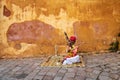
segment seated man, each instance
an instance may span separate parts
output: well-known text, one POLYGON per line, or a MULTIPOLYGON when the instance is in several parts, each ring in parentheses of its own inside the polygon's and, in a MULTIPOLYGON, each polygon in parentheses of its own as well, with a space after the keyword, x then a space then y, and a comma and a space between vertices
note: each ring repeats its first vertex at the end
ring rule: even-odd
POLYGON ((80 62, 80 58, 79 55, 77 55, 78 46, 74 46, 74 45, 76 41, 76 37, 75 36, 71 36, 69 40, 68 47, 68 49, 67 54, 63 60, 63 65, 76 63, 79 62, 80 62))

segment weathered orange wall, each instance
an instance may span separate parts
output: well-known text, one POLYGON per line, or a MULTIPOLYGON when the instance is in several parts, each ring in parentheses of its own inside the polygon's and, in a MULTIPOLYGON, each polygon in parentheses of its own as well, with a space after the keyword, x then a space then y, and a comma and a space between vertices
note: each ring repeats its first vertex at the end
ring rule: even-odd
MULTIPOLYGON (((69 36, 75 34, 77 37, 77 43, 75 43, 79 46, 79 50, 84 51, 98 51, 107 49, 110 46, 108 46, 120 31, 120 0, 0 0, 0 43, 1 55, 4 56, 8 55, 15 56, 23 57, 23 56, 27 57, 32 56, 38 56, 39 54, 48 55, 54 55, 55 51, 55 45, 65 45, 65 38, 63 32, 65 31, 67 32, 69 36), (39 39, 31 40, 31 38, 25 38, 23 39, 24 36, 31 36, 34 38, 41 35, 34 35, 32 34, 37 34, 35 30, 39 28, 35 28, 36 24, 35 25, 34 21, 38 21, 38 23, 37 24, 42 22, 46 25, 50 25, 54 30, 56 32, 50 33, 52 32, 49 32, 49 29, 44 28, 44 29, 38 31, 42 32, 42 30, 48 30, 47 32, 43 31, 43 35, 44 34, 47 35, 51 34, 49 35, 55 34, 53 39, 49 40, 43 39, 43 41, 42 42, 40 38, 44 38, 42 37, 44 36, 38 37, 39 39), (15 31, 20 34, 19 37, 21 36, 22 38, 18 40, 9 39, 8 35, 13 35, 12 37, 17 35, 12 33, 15 32, 15 31), (30 29, 18 28, 21 26, 23 26, 30 25, 27 22, 31 23, 34 29, 30 29), (15 28, 10 31, 10 26, 16 26, 20 26, 17 28, 15 28), (27 31, 31 31, 29 30, 34 30, 31 34, 27 33, 27 31)), ((60 50, 60 52, 64 52, 64 50, 60 50)), ((41 25, 37 26, 41 28, 41 25)))

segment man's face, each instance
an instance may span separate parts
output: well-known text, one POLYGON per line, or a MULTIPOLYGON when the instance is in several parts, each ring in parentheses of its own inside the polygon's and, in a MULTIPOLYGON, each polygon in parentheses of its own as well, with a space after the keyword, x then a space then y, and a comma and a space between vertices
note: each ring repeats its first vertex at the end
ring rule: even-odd
POLYGON ((75 43, 75 41, 70 41, 73 46, 75 43))

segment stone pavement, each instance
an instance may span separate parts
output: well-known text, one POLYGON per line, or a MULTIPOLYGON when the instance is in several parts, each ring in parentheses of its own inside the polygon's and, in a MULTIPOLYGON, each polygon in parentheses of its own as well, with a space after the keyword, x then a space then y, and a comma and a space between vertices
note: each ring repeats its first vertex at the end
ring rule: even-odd
POLYGON ((84 55, 84 58, 86 66, 84 67, 74 67, 70 68, 60 67, 40 67, 40 63, 46 59, 42 58, 33 58, 15 59, 1 59, 0 62, 0 80, 120 80, 120 54, 114 53, 101 53, 103 54, 86 55, 84 55))

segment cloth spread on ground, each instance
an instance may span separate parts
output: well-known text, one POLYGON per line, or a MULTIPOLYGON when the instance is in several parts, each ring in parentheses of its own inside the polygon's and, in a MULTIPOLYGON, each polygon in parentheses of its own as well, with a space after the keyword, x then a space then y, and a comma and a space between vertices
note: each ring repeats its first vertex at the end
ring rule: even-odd
POLYGON ((74 57, 69 59, 68 57, 67 61, 63 62, 65 63, 63 65, 61 61, 63 58, 63 56, 61 55, 59 56, 52 56, 48 58, 39 65, 42 67, 85 67, 85 64, 83 60, 83 57, 82 57, 78 55, 74 57), (68 64, 68 61, 71 61, 73 58, 74 62, 73 60, 72 64, 68 64), (78 60, 78 58, 79 58, 79 59, 78 60), (75 59, 76 59, 76 60, 75 61, 75 59), (65 64, 66 64, 66 65, 65 66, 65 64))

